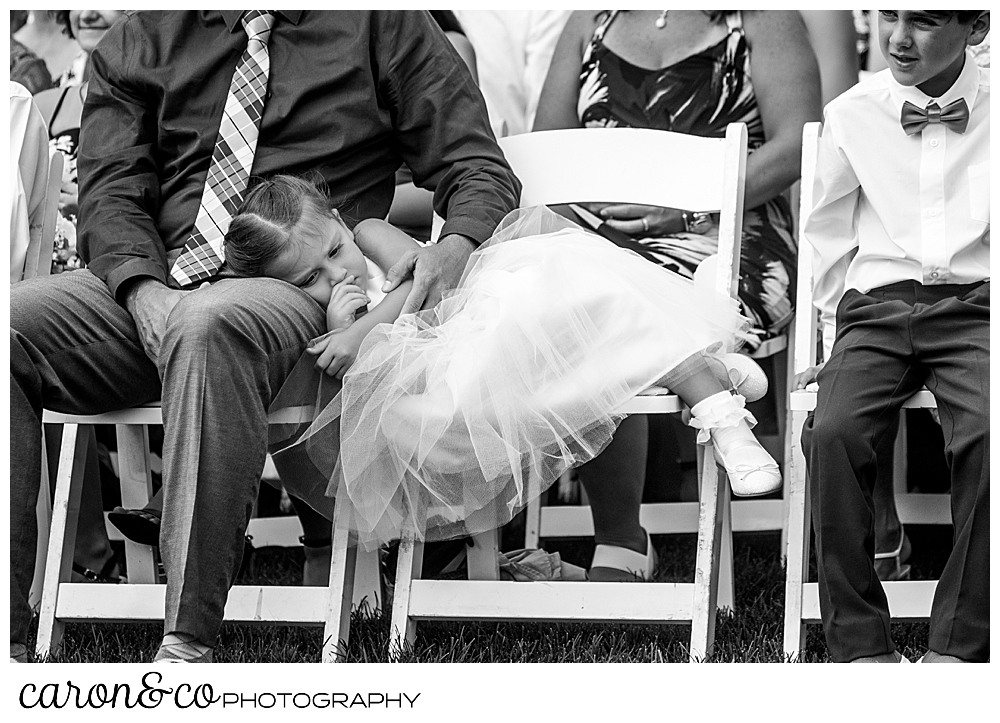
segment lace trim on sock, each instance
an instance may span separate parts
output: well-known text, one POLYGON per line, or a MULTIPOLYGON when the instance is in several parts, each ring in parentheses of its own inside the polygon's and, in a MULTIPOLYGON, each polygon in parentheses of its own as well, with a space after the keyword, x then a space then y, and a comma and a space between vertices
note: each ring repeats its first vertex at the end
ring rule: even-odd
POLYGON ((746 399, 741 395, 737 394, 717 401, 706 408, 700 409, 698 414, 692 416, 689 422, 690 426, 699 430, 697 436, 697 444, 706 445, 710 440, 710 430, 715 428, 736 427, 741 420, 746 420, 749 427, 753 428, 757 422, 752 413, 745 409, 746 399))

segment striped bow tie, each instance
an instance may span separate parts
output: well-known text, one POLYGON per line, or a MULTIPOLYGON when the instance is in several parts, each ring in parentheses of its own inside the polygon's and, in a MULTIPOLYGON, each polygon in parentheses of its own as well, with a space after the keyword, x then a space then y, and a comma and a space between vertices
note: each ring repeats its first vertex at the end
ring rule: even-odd
POLYGON ((934 102, 929 103, 925 111, 907 100, 903 104, 900 121, 904 131, 908 136, 921 132, 928 123, 941 123, 959 133, 965 133, 969 120, 969 109, 964 99, 959 99, 949 104, 942 109, 934 102))

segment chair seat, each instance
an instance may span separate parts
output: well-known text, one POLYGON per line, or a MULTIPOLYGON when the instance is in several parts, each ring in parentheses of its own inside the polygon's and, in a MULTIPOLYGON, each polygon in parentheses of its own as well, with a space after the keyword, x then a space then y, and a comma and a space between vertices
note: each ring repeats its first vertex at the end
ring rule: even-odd
MULTIPOLYGON (((125 409, 95 414, 77 414, 56 412, 48 409, 43 410, 43 423, 72 424, 113 424, 136 425, 162 425, 162 407, 158 401, 147 404, 125 409)), ((273 424, 290 423, 303 423, 312 420, 314 408, 309 405, 282 409, 268 416, 268 421, 273 424)))
MULTIPOLYGON (((817 403, 817 390, 808 388, 807 389, 794 391, 790 395, 790 411, 814 411, 817 403)), ((923 389, 917 393, 903 404, 903 408, 936 408, 936 400, 930 391, 923 389)))

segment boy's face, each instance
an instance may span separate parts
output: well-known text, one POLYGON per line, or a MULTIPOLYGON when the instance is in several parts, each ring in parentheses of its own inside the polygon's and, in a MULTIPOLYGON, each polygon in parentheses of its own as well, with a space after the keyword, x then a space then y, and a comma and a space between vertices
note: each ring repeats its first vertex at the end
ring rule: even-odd
POLYGON ((305 218, 297 224, 287 245, 277 257, 265 269, 265 276, 280 279, 299 287, 324 308, 328 306, 334 287, 349 277, 364 291, 367 287, 367 263, 351 232, 340 219, 310 214, 310 218, 305 218))
POLYGON ((971 23, 961 25, 955 17, 933 11, 898 10, 894 11, 879 11, 878 32, 880 49, 895 80, 903 86, 915 86, 927 95, 935 98, 941 96, 955 83, 963 68, 966 46, 979 44, 989 30, 989 12, 984 13, 971 23))

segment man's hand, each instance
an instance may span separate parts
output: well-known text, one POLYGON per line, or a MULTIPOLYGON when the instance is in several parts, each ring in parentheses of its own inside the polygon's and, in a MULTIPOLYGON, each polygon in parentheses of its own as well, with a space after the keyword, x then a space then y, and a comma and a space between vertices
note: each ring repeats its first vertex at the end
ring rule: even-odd
POLYGON ((810 367, 795 376, 793 383, 793 391, 797 391, 805 388, 810 384, 814 382, 825 363, 810 367))
POLYGON ((331 297, 327 307, 327 331, 341 330, 349 328, 354 322, 356 312, 370 302, 365 290, 358 285, 354 276, 350 275, 333 286, 331 297))
POLYGON ((356 359, 364 335, 353 333, 350 328, 333 330, 311 341, 305 352, 317 357, 315 364, 316 369, 341 380, 356 359))
POLYGON ((154 278, 146 278, 135 283, 128 292, 126 298, 126 307, 135 322, 145 352, 154 364, 158 364, 158 356, 165 332, 167 318, 174 307, 183 296, 191 292, 171 289, 154 278))
POLYGON ((456 287, 475 246, 468 238, 457 234, 449 234, 438 242, 405 253, 388 272, 382 291, 389 292, 412 275, 413 285, 400 314, 413 313, 421 309, 431 308, 440 301, 444 293, 456 287))

